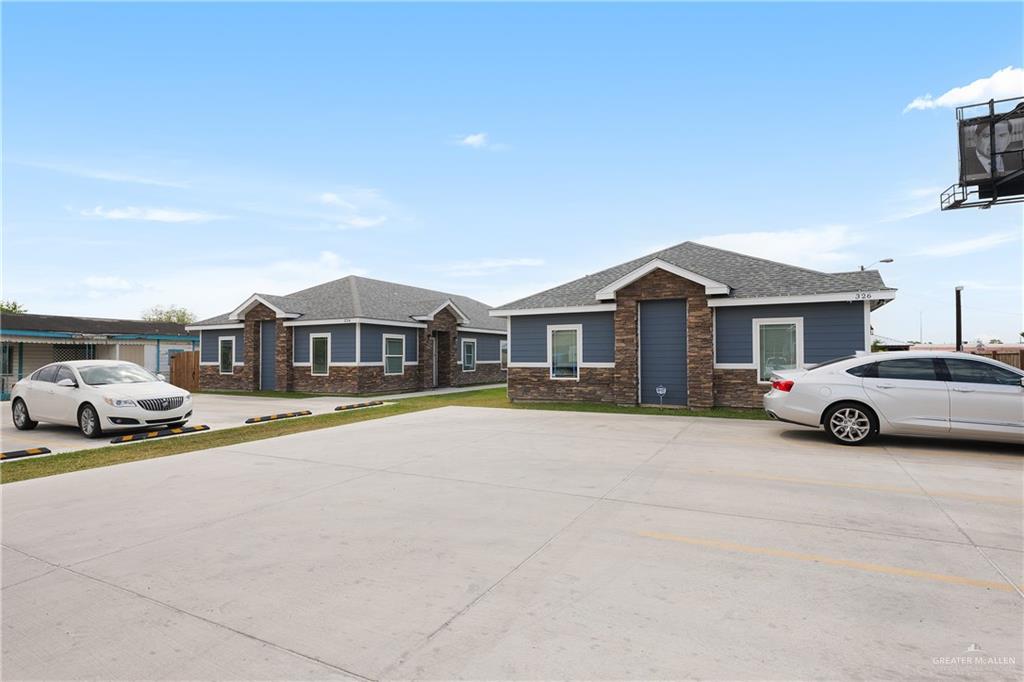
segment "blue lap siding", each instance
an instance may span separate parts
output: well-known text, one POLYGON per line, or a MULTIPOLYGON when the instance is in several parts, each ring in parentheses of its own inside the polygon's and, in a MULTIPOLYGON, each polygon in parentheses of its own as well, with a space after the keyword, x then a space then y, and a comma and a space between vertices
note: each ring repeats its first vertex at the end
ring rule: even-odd
POLYGON ((244 329, 237 329, 205 330, 200 331, 200 361, 206 363, 215 363, 219 361, 219 353, 218 346, 220 337, 229 336, 235 336, 235 344, 234 348, 235 354, 234 362, 244 362, 244 356, 245 350, 243 341, 244 337, 244 329))
POLYGON ((301 363, 310 363, 310 344, 309 339, 311 334, 330 333, 330 362, 355 362, 355 333, 356 324, 323 325, 294 325, 293 356, 294 362, 301 363))
POLYGON ((405 346, 405 362, 417 362, 418 328, 389 326, 372 324, 361 324, 360 356, 360 362, 383 362, 383 334, 405 335, 406 339, 405 346))
POLYGON ((459 334, 459 344, 457 348, 458 356, 457 360, 461 363, 462 357, 462 340, 476 340, 477 362, 496 362, 500 360, 500 342, 504 339, 504 335, 472 333, 473 332, 463 332, 459 334))
POLYGON ((583 355, 582 362, 593 362, 612 363, 615 358, 614 312, 603 312, 515 316, 511 317, 511 325, 510 362, 547 362, 547 325, 583 324, 583 355))
POLYGON ((865 350, 864 302, 856 301, 782 305, 722 307, 716 308, 715 317, 716 363, 753 363, 753 318, 777 318, 802 317, 804 333, 804 363, 819 363, 865 350))

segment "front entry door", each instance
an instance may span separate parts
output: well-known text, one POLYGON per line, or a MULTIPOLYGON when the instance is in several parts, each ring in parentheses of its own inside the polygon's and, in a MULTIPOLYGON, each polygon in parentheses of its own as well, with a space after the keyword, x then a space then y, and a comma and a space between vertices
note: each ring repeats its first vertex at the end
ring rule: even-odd
POLYGON ((276 390, 276 321, 262 321, 260 328, 260 390, 276 390))
POLYGON ((683 298, 670 300, 640 301, 638 311, 639 342, 640 403, 644 404, 687 405, 687 347, 686 302, 683 298))

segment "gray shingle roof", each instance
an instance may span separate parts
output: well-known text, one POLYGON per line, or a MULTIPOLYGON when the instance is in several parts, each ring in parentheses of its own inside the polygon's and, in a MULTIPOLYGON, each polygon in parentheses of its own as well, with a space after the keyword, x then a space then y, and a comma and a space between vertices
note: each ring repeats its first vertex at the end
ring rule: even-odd
POLYGON ((660 259, 676 266, 729 286, 731 290, 729 296, 736 298, 750 298, 809 295, 887 289, 878 272, 873 270, 837 273, 826 273, 749 256, 688 241, 583 277, 560 286, 500 306, 498 310, 580 306, 597 304, 596 292, 654 259, 660 259))
MULTIPOLYGON (((505 331, 505 321, 489 317, 490 306, 469 297, 357 276, 349 276, 282 296, 262 294, 256 294, 285 312, 299 315, 301 320, 338 319, 359 317, 393 321, 410 322, 414 316, 429 315, 449 298, 469 320, 463 326, 505 331)), ((197 326, 230 323, 229 312, 195 323, 197 326)))

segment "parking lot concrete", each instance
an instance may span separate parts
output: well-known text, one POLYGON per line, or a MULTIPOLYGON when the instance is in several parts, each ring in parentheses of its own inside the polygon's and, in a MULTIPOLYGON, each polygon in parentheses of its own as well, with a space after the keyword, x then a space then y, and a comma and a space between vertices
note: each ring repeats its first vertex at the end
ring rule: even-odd
POLYGON ((771 422, 451 407, 216 449, 3 485, 3 666, 5 678, 99 678, 638 679, 949 678, 1020 679, 1022 669, 1024 456, 1009 446, 888 439, 860 449, 832 445, 818 432, 771 422))
MULTIPOLYGON (((330 413, 336 406, 375 400, 393 401, 418 396, 462 392, 491 386, 451 388, 374 397, 342 397, 332 396, 301 398, 285 398, 194 393, 194 415, 189 421, 189 425, 205 424, 212 430, 242 426, 247 418, 307 410, 315 414, 330 413)), ((41 423, 32 431, 19 431, 14 428, 11 418, 11 402, 0 402, 0 451, 6 451, 45 447, 53 453, 107 446, 113 436, 134 431, 117 431, 95 439, 86 439, 75 427, 41 423)))

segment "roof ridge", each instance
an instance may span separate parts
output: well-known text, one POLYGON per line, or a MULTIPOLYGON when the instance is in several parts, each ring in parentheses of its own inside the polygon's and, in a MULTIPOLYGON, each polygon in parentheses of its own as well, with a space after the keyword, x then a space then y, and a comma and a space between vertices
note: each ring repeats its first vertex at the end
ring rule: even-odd
POLYGON ((362 309, 361 302, 356 281, 357 276, 348 276, 349 284, 352 295, 353 305, 353 311, 357 317, 362 315, 362 309))

